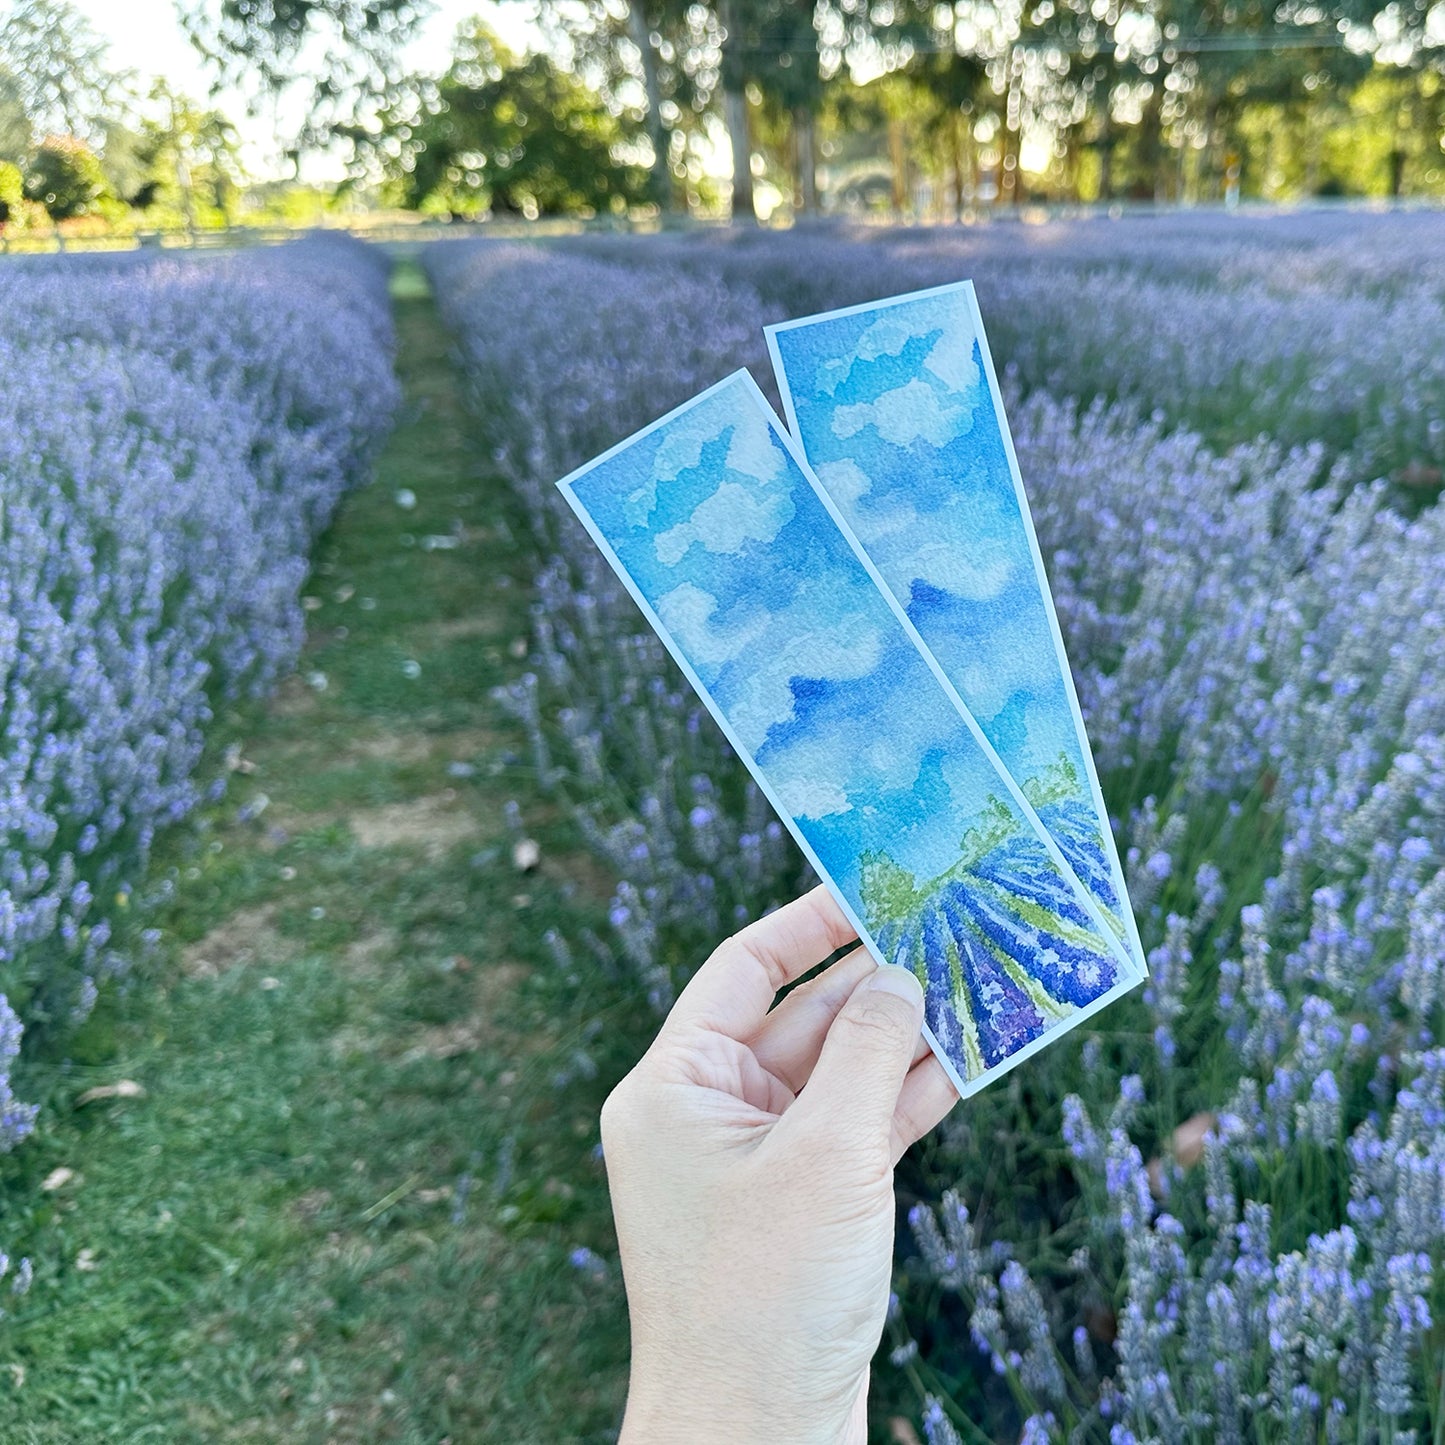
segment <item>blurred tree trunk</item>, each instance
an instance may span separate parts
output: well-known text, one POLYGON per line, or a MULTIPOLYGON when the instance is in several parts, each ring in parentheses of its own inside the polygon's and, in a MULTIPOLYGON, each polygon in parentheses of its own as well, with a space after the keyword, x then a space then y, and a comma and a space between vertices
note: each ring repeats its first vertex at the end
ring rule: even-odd
POLYGON ((724 112, 731 150, 733 171, 731 215, 733 222, 756 222, 751 165, 751 146, 746 95, 741 89, 735 90, 724 90, 724 112))
POLYGON ((815 118, 811 107, 800 105, 792 109, 792 131, 795 171, 795 205, 800 214, 813 214, 817 207, 816 135, 815 118))
POLYGON ((649 191, 652 199, 664 213, 674 208, 674 194, 669 166, 669 137, 661 115, 661 94, 655 54, 640 0, 633 0, 628 11, 629 37, 640 53, 647 104, 646 128, 654 155, 649 178, 649 191))
POLYGON ((1106 96, 1100 111, 1101 128, 1098 143, 1100 166, 1099 189, 1098 200, 1105 203, 1112 201, 1114 194, 1114 178, 1113 167, 1115 146, 1117 142, 1112 123, 1110 97, 1106 96))
POLYGON ((907 198, 907 164, 903 121, 898 116, 889 116, 887 130, 892 176, 892 207, 895 218, 902 219, 907 198))
POLYGON ((965 144, 963 131, 967 121, 961 111, 955 110, 951 118, 953 205, 953 221, 959 224, 963 218, 965 198, 965 144))
POLYGON ((1162 102, 1162 86, 1155 84, 1149 100, 1144 108, 1141 120, 1139 153, 1141 165, 1141 181, 1147 182, 1150 196, 1157 202, 1167 195, 1169 181, 1164 170, 1167 163, 1166 150, 1163 143, 1162 102))
POLYGON ((742 40, 737 0, 719 0, 718 17, 724 31, 721 60, 721 83, 725 124, 728 132, 733 168, 731 215, 733 223, 756 223, 751 164, 751 143, 744 68, 739 47, 742 40))

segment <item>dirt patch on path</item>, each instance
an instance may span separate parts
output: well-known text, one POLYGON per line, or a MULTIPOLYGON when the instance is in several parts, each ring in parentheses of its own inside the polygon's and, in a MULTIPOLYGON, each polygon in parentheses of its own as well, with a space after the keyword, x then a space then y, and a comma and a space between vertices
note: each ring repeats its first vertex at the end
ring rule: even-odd
MULTIPOLYGON (((477 1052, 507 1034, 497 1017, 503 999, 516 992, 531 971, 527 966, 512 961, 467 966, 476 968, 475 1007, 471 1013, 442 1025, 425 1028, 416 1035, 410 1048, 402 1055, 403 1061, 410 1062, 426 1057, 444 1059, 477 1052)), ((539 1040, 537 1048, 545 1047, 539 1040)))
POLYGON ((294 950, 294 946, 279 933, 273 923, 276 904, 240 908, 198 942, 188 945, 182 951, 182 967, 188 977, 214 978, 234 968, 265 962, 283 962, 294 950))
POLYGON ((475 812, 458 798, 454 791, 349 813, 346 822, 362 847, 377 848, 402 846, 419 848, 428 859, 437 859, 459 843, 479 836, 481 829, 475 812))

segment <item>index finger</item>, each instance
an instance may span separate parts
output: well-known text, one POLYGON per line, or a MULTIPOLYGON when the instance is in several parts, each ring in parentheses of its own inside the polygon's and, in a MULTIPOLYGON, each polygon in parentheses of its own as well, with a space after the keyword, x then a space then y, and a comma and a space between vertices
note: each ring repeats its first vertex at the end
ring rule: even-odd
POLYGON ((748 1039, 766 1016, 778 991, 857 937, 856 931, 826 887, 821 886, 746 927, 720 945, 681 992, 663 1027, 664 1034, 681 1027, 703 1028, 737 1039, 748 1039))

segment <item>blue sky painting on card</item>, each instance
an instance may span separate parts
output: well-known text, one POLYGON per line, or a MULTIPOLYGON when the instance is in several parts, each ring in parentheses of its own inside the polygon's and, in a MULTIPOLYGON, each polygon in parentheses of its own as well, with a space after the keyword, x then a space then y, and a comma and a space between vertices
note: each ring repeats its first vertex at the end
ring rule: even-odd
POLYGON ((1078 886, 1055 862, 867 570, 776 433, 764 404, 741 376, 717 388, 569 480, 571 498, 665 629, 759 774, 888 958, 915 969, 927 987, 929 1024, 962 1081, 972 1080, 1066 1020, 1117 983, 1121 964, 1083 904, 1078 886))
POLYGON ((1128 936, 1112 842, 1095 806, 1082 725, 1065 688, 1063 652, 1057 647, 966 292, 959 288, 780 328, 772 333, 803 447, 810 464, 979 724, 1121 936, 1128 936))

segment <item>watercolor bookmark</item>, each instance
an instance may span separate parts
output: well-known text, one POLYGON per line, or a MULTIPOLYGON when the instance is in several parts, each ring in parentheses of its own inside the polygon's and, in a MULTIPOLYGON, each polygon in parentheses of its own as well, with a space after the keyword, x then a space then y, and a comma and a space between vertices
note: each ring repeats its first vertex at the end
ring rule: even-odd
POLYGON ((1147 970, 1076 695, 971 282, 964 282, 768 327, 767 336, 791 429, 818 479, 1071 865, 1129 950, 1139 977, 1147 970))
POLYGON ((969 1094, 1138 982, 1130 957, 908 622, 747 373, 738 372, 558 483, 563 494, 879 962, 911 967, 925 986, 929 1040, 963 1093, 969 1094))

